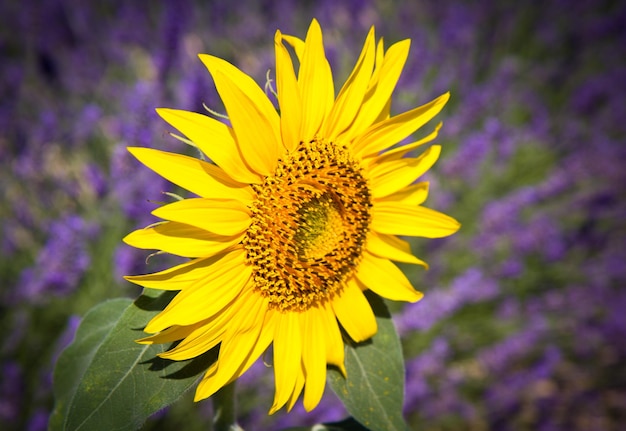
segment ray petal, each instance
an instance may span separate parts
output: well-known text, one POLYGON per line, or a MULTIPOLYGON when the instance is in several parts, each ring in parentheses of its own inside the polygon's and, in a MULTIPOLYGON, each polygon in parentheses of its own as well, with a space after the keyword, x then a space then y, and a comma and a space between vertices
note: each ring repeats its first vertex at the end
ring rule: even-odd
POLYGON ((370 90, 373 90, 376 86, 380 77, 380 73, 382 69, 383 62, 385 54, 384 43, 384 39, 385 38, 381 37, 376 45, 376 55, 374 71, 370 80, 368 84, 368 99, 372 98, 371 97, 370 90))
POLYGON ((298 313, 292 312, 280 313, 273 344, 274 354, 273 360, 276 388, 274 402, 269 413, 271 414, 278 410, 288 401, 292 394, 301 368, 302 348, 303 339, 302 338, 298 313))
MULTIPOLYGON (((376 122, 390 102, 392 95, 408 56, 411 41, 407 39, 396 43, 390 47, 384 55, 380 64, 376 69, 370 84, 370 88, 361 108, 353 124, 347 133, 346 138, 349 139, 359 135, 369 127, 376 122)), ((380 57, 380 53, 382 50, 382 40, 378 47, 377 62, 380 57)))
POLYGON ((303 111, 302 116, 302 127, 300 135, 302 141, 309 141, 317 134, 334 101, 334 87, 331 69, 325 55, 321 28, 314 18, 308 30, 298 76, 298 83, 301 90, 303 111))
POLYGON ((217 364, 208 370, 198 386, 194 400, 197 401, 209 397, 222 387, 241 376, 259 357, 267 348, 273 339, 276 324, 275 313, 267 310, 268 306, 266 299, 259 295, 254 295, 255 299, 240 309, 237 320, 233 320, 231 325, 224 335, 217 364))
POLYGON ((379 198, 387 196, 396 192, 407 186, 423 175, 435 163, 439 156, 441 151, 441 147, 437 145, 433 145, 417 158, 403 158, 396 160, 391 160, 381 163, 373 165, 370 169, 370 181, 373 198, 379 198))
POLYGON ((323 314, 325 312, 322 308, 313 307, 300 315, 303 331, 303 345, 302 360, 304 364, 306 379, 303 402, 304 408, 308 412, 316 407, 321 399, 324 391, 326 380, 326 339, 325 335, 318 332, 321 320, 325 318, 323 314))
POLYGON ((355 153, 361 157, 372 157, 377 155, 382 151, 401 141, 423 125, 439 113, 449 99, 449 93, 446 93, 436 99, 426 104, 373 125, 364 132, 363 135, 355 139, 353 146, 355 153))
POLYGON ((165 222, 154 226, 136 230, 125 237, 123 241, 127 244, 136 248, 161 250, 165 252, 184 257, 194 258, 195 257, 209 257, 219 253, 231 246, 241 241, 242 235, 228 236, 218 235, 195 227, 187 224, 175 222, 165 222))
POLYGON ((297 400, 302 392, 304 386, 305 380, 305 373, 302 362, 300 362, 300 366, 296 373, 296 380, 294 388, 290 397, 287 403, 287 411, 291 411, 297 400))
POLYGON ((129 147, 128 150, 142 163, 164 178, 197 195, 208 198, 218 198, 227 197, 233 199, 238 199, 244 202, 251 202, 255 196, 249 185, 241 183, 235 181, 220 168, 198 159, 182 155, 149 148, 129 147))
POLYGON ((203 54, 200 57, 212 75, 233 127, 242 157, 253 170, 259 174, 266 176, 272 174, 283 151, 280 130, 280 118, 271 102, 260 87, 255 83, 253 79, 228 62, 213 56, 203 54))
POLYGON ((245 254, 237 250, 208 259, 212 261, 210 271, 195 283, 178 293, 163 311, 153 318, 145 328, 145 332, 152 333, 157 332, 174 325, 190 325, 202 320, 209 318, 219 312, 237 296, 248 282, 251 276, 251 267, 245 264, 245 254))
POLYGON ((300 141, 300 133, 302 118, 302 105, 300 91, 290 55, 283 43, 283 39, 280 31, 277 31, 275 37, 276 69, 277 92, 280 109, 281 132, 283 143, 288 151, 292 151, 296 148, 300 141))
POLYGON ((373 312, 369 303, 365 297, 361 289, 355 280, 350 280, 346 285, 340 295, 333 299, 332 306, 334 312, 341 325, 354 342, 361 342, 373 336, 377 331, 377 323, 373 312))
POLYGON ((372 27, 369 32, 360 55, 354 68, 338 95, 336 100, 330 112, 321 135, 327 137, 331 140, 349 127, 352 123, 362 104, 368 84, 372 74, 375 58, 375 44, 374 27, 372 27))
POLYGON ((320 319, 320 331, 326 339, 326 363, 337 366, 344 376, 346 376, 346 372, 344 364, 344 345, 337 320, 332 308, 329 304, 325 304, 321 314, 322 319, 320 319))
POLYGON ((250 224, 250 209, 239 201, 223 199, 217 200, 198 198, 194 198, 174 202, 155 209, 152 214, 163 219, 187 224, 217 234, 227 236, 232 236, 240 234, 244 232, 250 224))
POLYGON ((356 277, 358 281, 377 294, 388 299, 399 301, 415 302, 422 298, 423 294, 413 288, 407 278, 397 266, 387 259, 377 257, 368 252, 365 252, 357 273, 356 277))
POLYGON ((387 161, 396 160, 405 157, 409 152, 414 150, 419 147, 433 140, 437 137, 438 133, 442 126, 442 122, 439 122, 435 127, 435 129, 430 134, 419 140, 412 143, 406 144, 385 152, 379 156, 374 158, 370 158, 371 163, 381 163, 387 161))
POLYGON ((204 320, 193 324, 184 326, 176 325, 166 329, 156 334, 136 340, 137 343, 144 344, 155 344, 168 343, 180 340, 186 337, 197 329, 205 324, 204 320))
POLYGON ((428 265, 423 261, 414 256, 411 252, 410 246, 407 242, 392 235, 387 235, 374 232, 370 232, 367 242, 367 250, 374 255, 378 257, 406 263, 417 264, 428 268, 428 265))
POLYGON ((178 344, 172 349, 158 356, 172 360, 185 360, 190 359, 206 352, 214 347, 221 342, 228 326, 231 324, 236 315, 241 309, 245 308, 245 304, 256 299, 251 296, 256 295, 253 291, 249 283, 238 296, 230 303, 213 316, 203 321, 195 330, 191 332, 178 344))
POLYGON ((414 236, 430 238, 436 238, 448 236, 454 233, 460 228, 460 224, 456 220, 445 214, 425 207, 419 206, 415 207, 404 203, 400 203, 385 201, 381 201, 376 203, 372 209, 372 221, 371 228, 376 232, 393 235, 414 236))
POLYGON ((304 54, 305 46, 305 42, 301 39, 295 36, 283 34, 282 36, 283 40, 291 46, 294 50, 299 61, 301 62, 304 54))
POLYGON ((202 114, 181 110, 165 108, 158 108, 157 112, 163 119, 190 139, 205 154, 216 164, 223 169, 233 179, 242 183, 262 183, 262 177, 250 169, 244 161, 233 135, 233 130, 225 124, 217 120, 202 114))
MULTIPOLYGON (((195 259, 159 272, 144 275, 126 276, 124 278, 129 281, 146 288, 151 288, 163 290, 183 290, 191 286, 204 278, 213 271, 212 265, 220 259, 222 255, 205 258, 201 258, 195 259)), ((245 255, 242 248, 237 251, 242 255, 245 255)))
POLYGON ((412 206, 422 205, 428 197, 429 183, 427 182, 420 182, 407 187, 399 191, 379 199, 375 199, 375 202, 379 202, 386 201, 404 204, 412 206))

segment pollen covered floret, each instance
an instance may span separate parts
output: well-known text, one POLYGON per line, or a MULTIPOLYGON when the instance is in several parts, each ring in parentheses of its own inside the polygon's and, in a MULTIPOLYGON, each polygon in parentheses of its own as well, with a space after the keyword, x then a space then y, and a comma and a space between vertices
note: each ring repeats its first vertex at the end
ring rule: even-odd
POLYGON ((370 222, 370 195, 367 182, 362 175, 360 165, 352 159, 347 148, 321 140, 313 140, 299 145, 296 150, 281 159, 273 176, 267 177, 262 185, 253 186, 257 196, 252 208, 252 222, 244 240, 248 263, 253 266, 253 275, 256 287, 269 301, 271 307, 286 311, 304 310, 329 300, 341 291, 343 285, 359 264, 370 222))

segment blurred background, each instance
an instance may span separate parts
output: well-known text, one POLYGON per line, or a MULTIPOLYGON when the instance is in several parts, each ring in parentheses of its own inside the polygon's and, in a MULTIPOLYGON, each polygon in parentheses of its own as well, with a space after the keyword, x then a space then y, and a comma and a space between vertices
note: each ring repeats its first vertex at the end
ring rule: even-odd
MULTIPOLYGON (((348 76, 371 24, 387 44, 411 37, 412 49, 391 109, 395 113, 424 103, 450 89, 452 100, 437 119, 445 122, 437 143, 443 145, 442 157, 428 175, 432 193, 426 205, 459 218, 464 228, 448 240, 414 240, 414 252, 432 265, 429 271, 403 266, 415 286, 427 295, 417 305, 390 304, 404 347, 407 368, 405 414, 415 430, 619 430, 626 421, 626 201, 626 2, 597 0, 498 1, 288 0, 242 1, 219 0, 158 2, 53 0, 0 2, 0 312, 0 429, 42 431, 53 406, 52 372, 57 356, 71 340, 82 315, 105 298, 139 295, 139 289, 122 280, 121 275, 155 271, 174 262, 172 257, 157 256, 122 245, 123 235, 154 221, 149 214, 164 192, 177 190, 130 157, 125 146, 147 146, 180 153, 189 149, 167 135, 169 128, 155 115, 154 108, 164 106, 203 112, 202 104, 223 111, 209 74, 196 56, 206 52, 231 60, 263 85, 268 68, 273 70, 273 36, 276 29, 303 37, 313 16, 321 22, 329 59, 340 84, 348 76)), ((242 378, 238 388, 241 426, 252 431, 341 419, 346 414, 328 387, 322 404, 308 416, 299 404, 292 413, 267 416, 273 394, 272 372, 259 362, 242 378)), ((211 402, 193 404, 190 393, 173 406, 150 419, 143 429, 209 429, 211 402)))

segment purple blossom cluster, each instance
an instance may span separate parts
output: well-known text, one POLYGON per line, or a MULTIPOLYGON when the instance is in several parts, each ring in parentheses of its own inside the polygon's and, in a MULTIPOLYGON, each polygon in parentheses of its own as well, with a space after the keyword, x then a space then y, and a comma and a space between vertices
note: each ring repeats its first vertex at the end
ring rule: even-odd
POLYGON ((400 337, 407 336, 415 331, 428 331, 435 325, 446 320, 467 304, 479 303, 489 301, 498 295, 500 291, 499 286, 496 280, 485 276, 478 268, 472 267, 452 281, 447 289, 436 290, 430 294, 427 301, 422 301, 406 305, 402 313, 395 321, 400 337))
POLYGON ((16 295, 12 299, 16 301, 40 302, 45 300, 47 295, 67 295, 78 285, 82 276, 87 270, 92 262, 88 243, 96 237, 99 229, 96 224, 87 222, 77 215, 70 215, 59 220, 50 222, 47 241, 39 250, 34 264, 23 270, 18 281, 19 290, 10 293, 16 295))
POLYGON ((453 68, 475 79, 454 78, 463 99, 443 128, 445 137, 459 143, 459 150, 443 159, 434 179, 437 189, 446 186, 448 194, 432 200, 460 218, 467 233, 452 240, 441 241, 425 251, 433 269, 423 280, 440 285, 457 259, 461 275, 439 287, 427 287, 423 304, 408 305, 396 321, 408 347, 421 346, 407 365, 408 376, 405 412, 412 422, 427 428, 436 424, 447 429, 481 427, 500 430, 527 429, 556 430, 618 429, 626 410, 623 341, 626 323, 619 310, 624 300, 623 244, 626 240, 624 195, 626 151, 626 128, 615 113, 626 113, 626 83, 616 77, 626 71, 626 61, 614 55, 626 38, 624 28, 618 24, 626 15, 626 8, 607 3, 579 2, 571 9, 566 2, 554 1, 533 9, 516 6, 500 10, 494 5, 464 10, 462 22, 458 20, 460 6, 439 9, 440 36, 446 47, 436 64, 453 68), (480 43, 485 31, 502 40, 486 49, 502 51, 479 80, 475 62, 466 65, 457 57, 464 50, 477 57, 490 55, 480 43), (484 296, 485 282, 462 278, 470 271, 494 281, 488 295, 484 296), (524 30, 524 50, 515 52, 515 35, 524 30), (412 336, 405 332, 408 327, 418 330, 412 336), (466 45, 461 36, 475 40, 466 45), (472 261, 464 255, 471 249, 472 261), (448 20, 454 28, 446 31, 448 20))
MULTIPOLYGON (((99 4, 75 0, 0 2, 0 94, 0 158, 6 167, 0 173, 4 196, 0 212, 0 321, 8 333, 0 344, 0 429, 44 429, 52 406, 51 371, 57 354, 71 339, 78 314, 105 297, 138 294, 120 276, 157 270, 164 256, 146 260, 147 253, 120 244, 128 231, 155 221, 149 212, 168 197, 161 192, 179 190, 133 160, 124 147, 145 146, 192 154, 194 150, 168 136, 169 130, 153 111, 160 106, 203 111, 203 103, 219 112, 222 108, 209 76, 195 54, 206 51, 234 62, 261 83, 273 65, 272 33, 277 29, 301 36, 313 16, 322 23, 328 57, 340 80, 346 77, 370 25, 389 43, 411 37, 411 54, 399 84, 392 110, 403 111, 451 89, 452 100, 442 116, 443 157, 427 177, 432 185, 427 205, 455 216, 464 224, 460 233, 445 240, 413 242, 414 252, 431 264, 428 272, 406 269, 414 284, 427 295, 421 302, 404 306, 394 318, 404 345, 407 371, 405 413, 411 425, 419 429, 570 430, 617 429, 626 419, 625 337, 626 229, 626 144, 626 58, 620 54, 626 44, 626 6, 620 2, 551 0, 537 4, 489 0, 481 2, 323 1, 301 4, 288 0, 230 2, 226 0, 169 2, 149 5, 118 1, 99 4)), ((299 403, 292 413, 266 417, 273 383, 271 372, 259 361, 239 383, 241 425, 250 429, 293 426, 340 419, 346 413, 332 394, 326 394, 318 409, 306 415, 299 403)), ((177 422, 167 414, 156 417, 145 429, 164 428, 177 422)), ((186 418, 189 424, 207 419, 189 412, 201 407, 189 405, 186 418)))

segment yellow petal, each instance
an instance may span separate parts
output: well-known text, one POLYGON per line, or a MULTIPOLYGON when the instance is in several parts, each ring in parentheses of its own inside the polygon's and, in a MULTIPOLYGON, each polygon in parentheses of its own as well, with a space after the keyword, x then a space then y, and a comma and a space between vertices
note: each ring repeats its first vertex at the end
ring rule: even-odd
POLYGON ((198 386, 195 397, 195 401, 209 397, 224 386, 242 375, 259 357, 271 342, 275 329, 275 323, 268 318, 268 304, 266 299, 259 295, 252 295, 253 300, 242 305, 236 319, 234 319, 224 335, 220 350, 217 366, 209 370, 198 386))
POLYGON ((159 108, 157 112, 163 119, 190 139, 204 153, 216 164, 224 170, 230 177, 239 182, 252 184, 263 182, 262 177, 250 169, 244 161, 234 138, 232 129, 225 124, 221 122, 202 114, 175 109, 159 108))
POLYGON ((374 121, 373 124, 388 120, 390 118, 391 114, 391 108, 392 98, 390 97, 388 101, 384 106, 379 115, 374 121))
POLYGON ((435 163, 439 156, 441 150, 441 146, 432 146, 417 158, 404 158, 397 160, 392 160, 371 166, 369 175, 372 197, 379 198, 389 195, 398 191, 412 183, 426 172, 435 163))
POLYGON ((390 118, 379 123, 375 124, 365 131, 363 135, 355 139, 353 146, 355 153, 361 157, 371 157, 399 142, 408 136, 439 113, 449 98, 449 93, 446 93, 429 103, 414 109, 390 118))
POLYGON ((370 232, 367 241, 367 251, 378 257, 406 263, 417 264, 428 268, 428 265, 423 261, 414 256, 411 251, 410 246, 406 241, 400 239, 395 236, 382 234, 374 232, 370 232))
POLYGON ((281 33, 277 31, 275 37, 276 69, 277 95, 280 108, 281 133, 283 144, 287 150, 292 151, 296 148, 299 143, 302 118, 302 105, 300 93, 297 80, 290 55, 284 45, 281 33))
POLYGON ((303 402, 304 408, 308 412, 316 407, 321 399, 324 391, 326 379, 326 339, 323 333, 319 333, 319 325, 324 317, 325 310, 317 307, 312 307, 304 313, 300 313, 301 322, 303 329, 303 345, 302 360, 304 364, 306 379, 303 402))
POLYGON ((216 330, 210 332, 206 331, 194 331, 203 333, 203 338, 195 338, 193 343, 189 342, 185 344, 180 343, 176 345, 176 347, 166 352, 158 354, 159 357, 170 360, 186 360, 194 358, 207 352, 219 344, 222 340, 224 329, 216 330))
MULTIPOLYGON (((410 47, 410 40, 403 40, 391 46, 384 55, 382 61, 373 74, 370 89, 353 124, 345 137, 349 140, 361 134, 381 116, 381 114, 390 103, 391 97, 406 61, 410 47)), ((378 46, 377 63, 381 57, 382 44, 382 39, 378 46)))
POLYGON ((279 313, 279 317, 273 344, 274 355, 273 358, 276 392, 273 404, 270 410, 270 415, 286 404, 293 392, 298 375, 301 369, 302 347, 302 338, 299 320, 299 314, 295 312, 279 313))
POLYGON ((215 200, 200 198, 194 198, 174 202, 155 209, 152 214, 158 217, 168 220, 183 223, 221 235, 228 236, 232 236, 240 234, 246 230, 250 224, 250 213, 248 208, 237 200, 215 200))
POLYGON ((236 298, 227 306, 210 318, 203 321, 178 344, 172 349, 159 355, 160 357, 172 360, 186 360, 195 357, 204 353, 211 349, 221 342, 228 326, 232 323, 232 319, 236 318, 239 311, 246 307, 242 304, 249 303, 257 298, 251 297, 255 294, 250 284, 244 288, 240 295, 236 298))
POLYGON ((254 198, 254 194, 249 185, 240 183, 233 180, 220 168, 195 158, 148 148, 130 147, 127 149, 142 163, 164 178, 191 192, 203 197, 212 198, 226 197, 244 202, 251 202, 254 198))
POLYGON ((371 229, 377 232, 394 235, 415 236, 430 238, 436 238, 448 236, 454 233, 460 228, 460 224, 452 218, 444 214, 434 210, 420 206, 416 207, 402 203, 398 203, 386 201, 381 201, 376 203, 372 209, 372 218, 371 229))
MULTIPOLYGON (((213 271, 212 265, 222 256, 219 256, 213 256, 209 258, 201 258, 190 261, 159 272, 145 275, 131 276, 124 276, 126 280, 146 288, 151 288, 163 290, 184 290, 205 277, 213 271)), ((242 248, 239 252, 243 254, 242 248)))
POLYGON ((219 312, 233 300, 240 293, 251 277, 251 267, 245 264, 245 253, 241 250, 236 250, 206 260, 211 260, 210 271, 206 272, 203 277, 178 293, 163 311, 153 318, 145 328, 145 332, 152 333, 157 332, 174 325, 190 325, 210 317, 219 312))
POLYGON ((329 304, 325 304, 320 322, 320 333, 325 337, 326 343, 326 363, 337 366, 344 376, 346 376, 346 372, 344 364, 344 345, 338 323, 331 306, 329 304))
POLYGON ((368 85, 368 101, 374 93, 369 91, 375 89, 377 83, 379 79, 385 54, 384 45, 384 39, 385 38, 381 37, 378 42, 376 48, 376 54, 374 71, 368 85))
POLYGON ((369 303, 355 280, 350 280, 346 285, 340 295, 334 298, 331 305, 334 312, 341 325, 352 339, 356 342, 361 342, 373 336, 377 331, 377 323, 373 312, 369 303))
POLYGON ((302 98, 303 111, 302 118, 302 127, 299 140, 310 141, 318 131, 333 103, 334 97, 334 87, 331 69, 325 55, 321 29, 317 20, 313 19, 308 31, 298 76, 298 82, 302 98))
POLYGON ((180 340, 186 337, 197 329, 206 323, 202 321, 195 324, 183 326, 176 325, 158 333, 135 341, 141 344, 146 344, 150 345, 155 344, 169 343, 180 340))
POLYGON ((296 382, 292 393, 287 403, 287 411, 291 411, 296 402, 300 395, 304 386, 305 380, 305 373, 302 362, 301 363, 296 375, 296 382))
POLYGON ((210 71, 234 129, 238 145, 242 156, 249 166, 256 172, 265 176, 273 174, 279 158, 284 152, 281 140, 279 116, 274 107, 261 88, 247 75, 226 61, 203 53, 200 57, 210 71))
POLYGON ((388 299, 399 301, 415 302, 422 298, 423 294, 415 290, 411 285, 407 278, 397 266, 387 259, 377 257, 366 251, 362 256, 362 261, 359 266, 356 276, 360 282, 375 293, 388 299))
POLYGON ((229 247, 241 241, 242 235, 228 236, 217 235, 195 227, 186 224, 175 222, 165 222, 154 226, 136 230, 125 237, 123 241, 127 244, 134 247, 142 249, 152 249, 161 250, 165 252, 184 257, 207 257, 212 256, 223 251, 229 247))
POLYGON ((433 132, 421 139, 412 143, 400 146, 391 150, 385 152, 379 156, 374 158, 370 158, 371 163, 380 163, 393 160, 397 160, 404 157, 411 151, 431 141, 437 137, 438 133, 442 126, 441 122, 436 125, 436 126, 433 132))
POLYGON ((405 188, 387 196, 374 200, 378 202, 386 201, 391 202, 400 203, 412 206, 421 205, 427 199, 429 186, 429 182, 420 182, 405 188))
POLYGON ((326 137, 332 140, 352 124, 356 115, 362 104, 369 81, 371 77, 375 59, 375 44, 374 27, 371 27, 363 47, 362 51, 352 72, 340 92, 330 112, 321 135, 326 137))
POLYGON ((301 39, 295 36, 289 35, 282 35, 283 40, 289 44, 294 50, 299 61, 301 62, 304 54, 305 42, 301 39))

